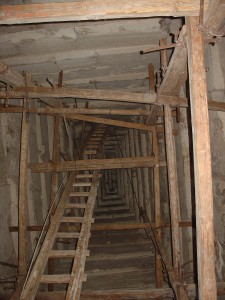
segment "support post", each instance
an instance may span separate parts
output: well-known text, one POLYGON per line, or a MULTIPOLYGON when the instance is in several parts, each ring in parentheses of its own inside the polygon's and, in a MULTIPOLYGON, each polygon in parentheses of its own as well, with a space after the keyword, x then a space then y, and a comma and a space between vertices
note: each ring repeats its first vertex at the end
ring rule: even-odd
POLYGON ((174 268, 178 271, 180 266, 181 260, 181 247, 180 236, 179 221, 180 217, 179 200, 178 184, 177 175, 176 155, 176 151, 174 139, 172 132, 173 129, 171 108, 168 106, 164 106, 165 120, 165 126, 166 148, 167 163, 168 177, 169 192, 170 204, 171 224, 172 234, 173 264, 174 268))
POLYGON ((19 182, 19 186, 18 209, 19 232, 18 247, 18 273, 21 278, 26 275, 27 270, 27 266, 26 262, 27 254, 26 248, 27 238, 26 230, 27 226, 26 222, 27 218, 26 219, 27 196, 27 169, 28 161, 27 163, 28 157, 28 132, 29 132, 27 116, 26 112, 27 100, 28 99, 24 98, 23 103, 22 121, 21 126, 21 134, 20 157, 20 161, 19 182))
POLYGON ((188 59, 190 84, 191 106, 192 129, 193 141, 194 163, 195 189, 196 213, 197 252, 198 276, 198 281, 199 299, 206 300, 213 300, 217 298, 216 293, 215 261, 214 250, 214 233, 212 179, 210 142, 208 108, 207 98, 206 79, 204 60, 204 50, 203 46, 202 35, 197 29, 199 19, 195 17, 191 17, 187 19, 188 29, 188 59))
MULTIPOLYGON (((155 165, 153 170, 154 182, 154 188, 155 218, 155 225, 157 229, 157 242, 161 250, 162 245, 162 241, 161 218, 161 213, 160 192, 160 180, 159 159, 159 152, 157 134, 156 130, 153 130, 153 153, 155 157, 156 165, 155 165)), ((156 265, 155 269, 156 277, 156 288, 161 288, 163 287, 162 266, 160 257, 156 252, 156 265)))
MULTIPOLYGON (((52 157, 52 161, 55 166, 57 165, 58 157, 58 152, 59 134, 59 130, 60 118, 61 117, 57 116, 55 118, 54 128, 53 145, 52 157)), ((52 206, 55 199, 56 194, 57 190, 57 176, 58 178, 57 172, 52 171, 51 181, 51 185, 50 200, 50 207, 52 206)), ((48 272, 49 274, 53 274, 54 272, 54 259, 52 258, 50 258, 48 262, 48 272)), ((49 284, 48 287, 48 291, 53 291, 53 284, 49 284)), ((54 206, 52 212, 54 213, 55 208, 54 206)))

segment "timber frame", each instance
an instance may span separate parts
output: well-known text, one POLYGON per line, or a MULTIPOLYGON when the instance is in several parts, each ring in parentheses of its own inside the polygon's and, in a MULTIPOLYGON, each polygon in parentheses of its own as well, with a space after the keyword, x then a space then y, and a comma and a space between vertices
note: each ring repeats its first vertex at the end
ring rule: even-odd
MULTIPOLYGON (((10 231, 18 231, 19 241, 19 275, 23 278, 27 273, 26 256, 26 231, 41 231, 41 225, 27 226, 26 213, 27 194, 26 190, 27 170, 34 172, 51 172, 52 179, 51 194, 51 205, 55 196, 58 173, 63 171, 117 169, 144 167, 152 167, 154 174, 155 215, 155 223, 145 219, 143 223, 128 225, 117 224, 108 226, 92 225, 92 230, 115 230, 137 228, 157 228, 157 241, 160 249, 162 245, 162 232, 164 227, 170 227, 172 234, 172 245, 173 261, 170 277, 177 299, 188 299, 188 295, 196 293, 196 287, 184 287, 179 278, 179 267, 182 263, 181 234, 180 227, 192 227, 193 223, 180 221, 180 215, 175 143, 174 136, 175 132, 173 126, 174 107, 185 107, 191 110, 193 142, 195 185, 196 222, 198 271, 198 294, 202 300, 214 300, 217 296, 214 257, 214 235, 212 181, 208 110, 225 111, 225 104, 215 100, 207 101, 204 59, 204 35, 198 30, 199 18, 199 0, 180 1, 175 10, 173 5, 175 1, 162 0, 158 1, 128 1, 106 0, 103 8, 96 14, 95 9, 99 4, 99 0, 92 0, 92 5, 87 9, 82 2, 66 3, 24 4, 22 10, 16 5, 0 5, 1 17, 0 24, 20 24, 46 22, 51 22, 123 18, 134 18, 164 16, 186 16, 186 23, 181 32, 178 42, 183 44, 176 48, 166 69, 164 78, 157 92, 146 94, 117 91, 92 90, 78 89, 62 87, 62 82, 55 89, 37 86, 12 69, 1 63, 0 70, 6 67, 8 71, 0 74, 0 79, 12 87, 7 90, 0 90, 0 99, 23 99, 23 105, 0 105, 0 113, 21 113, 21 139, 19 195, 19 222, 18 227, 10 227, 10 231), (90 161, 78 158, 74 160, 62 162, 58 161, 57 145, 59 144, 59 125, 61 121, 80 122, 95 124, 103 124, 151 133, 153 142, 153 156, 146 155, 138 157, 132 156, 134 149, 130 149, 130 157, 109 159, 97 158, 90 161), (48 163, 28 163, 28 153, 29 114, 42 114, 55 117, 52 161, 48 163), (142 109, 135 110, 127 109, 75 108, 61 107, 57 101, 61 98, 77 98, 92 101, 98 100, 142 104, 151 104, 152 110, 142 109), (161 218, 159 169, 165 167, 168 171, 171 224, 162 224, 161 218), (158 137, 159 133, 164 135, 166 143, 166 162, 159 160, 159 150, 158 137), (111 118, 115 116, 140 116, 148 120, 144 123, 133 121, 123 121, 111 118), (189 73, 190 99, 181 96, 180 91, 189 73), (48 106, 37 108, 28 106, 34 99, 39 99, 48 106), (164 121, 164 127, 158 126, 154 120, 158 117, 162 117, 164 121), (134 5, 136 13, 133 12, 134 5), (166 4, 167 9, 163 10, 166 4), (42 11, 42 16, 38 15, 42 11)), ((172 289, 162 287, 162 267, 159 255, 156 254, 156 289, 149 291, 111 291, 110 298, 102 292, 98 294, 98 299, 124 299, 132 295, 133 299, 144 299, 170 297, 174 296, 172 289)), ((220 31, 225 15, 224 1, 216 0, 206 1, 206 17, 205 24, 216 31, 220 31), (216 22, 217 13, 219 17, 216 22)), ((81 292, 81 299, 89 299, 87 294, 81 292)), ((50 260, 49 267, 50 271, 54 270, 54 266, 50 260)), ((88 151, 95 151, 94 146, 88 151)))

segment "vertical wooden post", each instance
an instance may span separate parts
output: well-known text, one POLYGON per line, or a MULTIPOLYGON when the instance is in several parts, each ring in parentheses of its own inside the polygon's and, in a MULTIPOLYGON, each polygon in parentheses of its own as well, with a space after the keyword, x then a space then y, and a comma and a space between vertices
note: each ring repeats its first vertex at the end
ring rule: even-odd
MULTIPOLYGON (((57 168, 58 156, 59 133, 60 125, 60 117, 56 115, 55 120, 54 127, 53 144, 52 157, 52 161, 55 167, 56 168, 57 168)), ((52 172, 51 178, 51 182, 50 201, 50 207, 53 205, 55 198, 57 190, 57 181, 58 175, 57 177, 57 172, 52 172)), ((48 261, 48 273, 53 275, 54 271, 54 260, 55 259, 51 258, 48 261)), ((59 71, 58 83, 58 87, 62 87, 63 81, 63 71, 59 71)), ((53 291, 53 284, 48 284, 48 291, 53 291)), ((52 215, 54 214, 55 208, 54 206, 52 210, 52 215)))
POLYGON ((173 260, 173 264, 174 268, 178 271, 180 266, 181 258, 181 249, 180 234, 179 223, 180 217, 179 198, 178 185, 177 174, 176 155, 176 151, 173 133, 172 116, 171 109, 168 105, 164 107, 165 119, 165 127, 166 145, 167 163, 168 179, 169 189, 170 203, 171 225, 172 232, 173 260))
MULTIPOLYGON (((156 163, 156 164, 153 170, 154 180, 154 193, 155 213, 155 226, 157 229, 157 242, 161 250, 162 245, 162 241, 161 222, 161 213, 160 192, 160 180, 159 159, 159 152, 157 134, 156 130, 154 127, 153 134, 153 152, 155 157, 156 163)), ((163 287, 162 266, 160 257, 156 252, 156 271, 155 269, 156 275, 156 288, 161 288, 163 287)))
POLYGON ((19 230, 18 237, 19 238, 18 251, 18 272, 21 277, 25 276, 27 271, 27 266, 26 262, 27 254, 26 248, 27 238, 26 230, 27 224, 26 220, 27 220, 26 216, 27 198, 27 171, 28 149, 28 140, 29 128, 27 118, 26 109, 27 103, 27 99, 23 99, 23 107, 21 127, 21 133, 20 156, 20 160, 19 183, 18 207, 19 230))
MULTIPOLYGON (((168 64, 168 54, 166 48, 165 50, 161 50, 160 53, 161 64, 162 76, 164 77, 168 64)), ((164 38, 160 40, 160 46, 167 45, 167 40, 168 39, 164 38)))
POLYGON ((149 64, 148 67, 149 83, 149 90, 150 94, 154 94, 155 92, 155 81, 154 72, 154 68, 153 64, 149 64))
MULTIPOLYGON (((54 130, 53 142, 52 161, 55 166, 56 168, 57 166, 58 158, 58 154, 59 134, 59 129, 60 119, 57 115, 57 117, 55 117, 54 130)), ((57 172, 52 172, 51 179, 51 183, 50 202, 50 207, 53 205, 55 198, 57 190, 57 181, 58 175, 57 177, 57 172)), ((54 260, 53 258, 49 258, 48 265, 48 270, 49 274, 53 274, 54 272, 54 260)), ((49 284, 48 287, 48 291, 53 291, 53 284, 49 284)), ((52 214, 54 214, 55 207, 53 207, 52 214)))
POLYGON ((193 139, 194 164, 195 184, 196 214, 197 248, 198 271, 199 299, 206 300, 213 300, 217 298, 215 271, 214 240, 213 207, 212 179, 211 158, 208 110, 205 67, 204 62, 204 50, 201 32, 199 32, 197 27, 199 22, 198 17, 187 17, 188 33, 188 59, 190 84, 191 106, 192 129, 193 139))

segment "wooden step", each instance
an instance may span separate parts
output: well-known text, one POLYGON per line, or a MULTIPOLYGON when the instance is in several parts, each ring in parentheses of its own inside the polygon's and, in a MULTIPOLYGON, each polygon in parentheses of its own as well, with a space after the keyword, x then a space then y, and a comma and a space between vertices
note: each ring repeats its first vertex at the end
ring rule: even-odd
POLYGON ((75 217, 64 217, 61 219, 61 223, 81 223, 85 220, 84 219, 83 217, 77 217, 73 216, 75 217))
POLYGON ((109 215, 110 214, 102 214, 98 216, 95 217, 96 220, 109 219, 115 219, 129 218, 135 217, 135 214, 133 213, 128 212, 130 213, 117 213, 109 215))
POLYGON ((110 212, 121 211, 126 211, 131 209, 128 206, 124 205, 122 205, 118 206, 120 205, 112 207, 111 206, 107 206, 95 208, 94 212, 97 213, 102 213, 106 212, 106 213, 110 212))
MULTIPOLYGON (((74 258, 76 253, 76 250, 51 250, 50 253, 49 257, 56 258, 74 258)), ((90 254, 90 250, 87 250, 86 252, 86 256, 89 256, 90 254)))
POLYGON ((85 150, 84 149, 83 154, 88 155, 93 155, 97 154, 97 151, 95 150, 85 150))
MULTIPOLYGON (((53 283, 58 284, 69 283, 70 279, 70 274, 57 274, 53 275, 42 275, 41 280, 40 282, 43 283, 50 283, 55 284, 53 283)), ((87 276, 88 275, 84 274, 82 280, 83 282, 87 281, 87 276)))
POLYGON ((79 174, 75 177, 78 178, 93 178, 94 174, 79 174))
POLYGON ((86 203, 67 203, 66 206, 66 208, 69 208, 74 209, 72 208, 79 209, 85 209, 87 205, 86 203))
POLYGON ((92 183, 90 182, 77 182, 73 184, 73 187, 90 187, 92 183))
POLYGON ((74 258, 75 256, 76 251, 74 250, 51 250, 49 256, 49 257, 60 258, 74 258))
POLYGON ((71 197, 75 196, 80 197, 88 197, 89 196, 89 192, 72 192, 68 195, 71 197))
MULTIPOLYGON (((64 217, 61 219, 61 223, 81 223, 85 221, 86 220, 82 217, 64 217)), ((94 223, 94 218, 92 218, 91 221, 91 223, 94 223)))
POLYGON ((71 238, 69 239, 79 238, 80 234, 79 232, 59 232, 56 234, 56 238, 71 238))
POLYGON ((70 279, 70 274, 58 274, 56 275, 42 275, 40 282, 43 283, 50 283, 54 284, 52 283, 58 284, 69 283, 70 279))

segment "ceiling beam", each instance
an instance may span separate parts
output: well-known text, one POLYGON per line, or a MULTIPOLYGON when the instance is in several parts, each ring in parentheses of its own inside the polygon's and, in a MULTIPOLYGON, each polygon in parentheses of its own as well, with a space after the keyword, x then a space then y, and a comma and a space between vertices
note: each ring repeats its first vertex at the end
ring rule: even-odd
POLYGON ((131 92, 126 92, 119 90, 106 90, 84 89, 71 88, 67 87, 57 88, 42 87, 37 86, 33 87, 29 87, 26 89, 23 87, 16 87, 12 90, 7 92, 0 92, 0 98, 6 98, 10 99, 23 98, 28 94, 29 98, 72 98, 94 100, 103 100, 123 102, 134 103, 156 104, 177 105, 178 102, 182 106, 188 107, 188 103, 186 98, 180 98, 172 96, 168 96, 164 95, 156 98, 156 94, 137 93, 131 92))
POLYGON ((57 167, 52 163, 30 163, 28 167, 30 168, 32 172, 36 173, 43 172, 52 172, 53 170, 57 172, 85 170, 95 170, 118 169, 130 168, 145 167, 154 167, 155 163, 154 157, 133 157, 129 158, 125 158, 105 159, 100 159, 82 160, 62 162, 58 162, 57 167))
POLYGON ((0 24, 22 24, 31 23, 56 22, 90 20, 115 19, 128 18, 166 16, 171 16, 175 17, 184 16, 195 16, 199 15, 199 6, 200 8, 199 0, 162 0, 158 1, 152 0, 136 0, 132 1, 122 0, 105 0, 103 6, 101 0, 92 0, 87 3, 83 1, 56 3, 22 4, 24 5, 0 5, 0 24))

